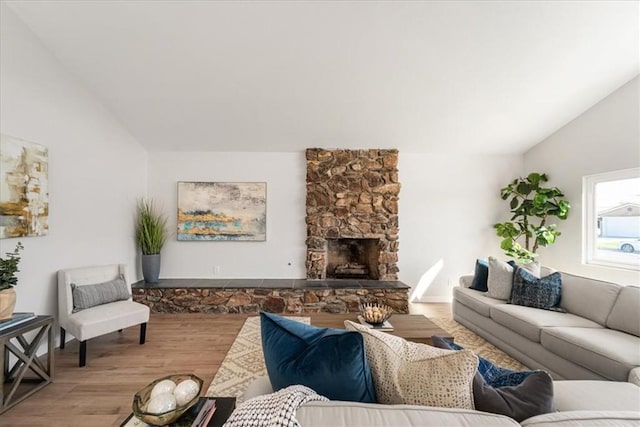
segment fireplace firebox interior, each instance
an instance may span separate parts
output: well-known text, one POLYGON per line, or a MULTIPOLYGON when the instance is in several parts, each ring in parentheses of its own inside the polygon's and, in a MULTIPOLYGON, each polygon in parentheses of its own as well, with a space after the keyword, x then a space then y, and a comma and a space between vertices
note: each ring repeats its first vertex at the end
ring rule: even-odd
POLYGON ((342 279, 364 279, 379 280, 378 261, 380 253, 379 246, 379 239, 357 238, 340 238, 336 239, 327 239, 327 278, 342 279))

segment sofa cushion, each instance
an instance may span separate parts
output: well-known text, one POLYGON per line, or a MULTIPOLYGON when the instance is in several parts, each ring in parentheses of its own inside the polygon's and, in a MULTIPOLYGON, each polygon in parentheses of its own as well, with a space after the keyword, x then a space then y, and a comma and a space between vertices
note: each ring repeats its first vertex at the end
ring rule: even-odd
POLYGON ((565 326, 591 328, 603 328, 600 325, 594 322, 572 314, 548 311, 535 308, 507 304, 502 305, 494 305, 491 309, 491 319, 504 326, 535 342, 540 342, 540 335, 542 327, 553 326, 565 326))
POLYGON ((74 283, 70 284, 72 290, 73 304, 73 312, 75 312, 96 306, 122 300, 127 300, 131 297, 124 276, 120 275, 118 278, 102 283, 83 285, 78 285, 74 283))
POLYGON ((556 411, 596 410, 619 411, 630 411, 628 410, 640 411, 640 387, 630 383, 625 382, 609 381, 566 380, 564 381, 554 381, 554 400, 556 411))
POLYGON ((619 331, 602 328, 562 327, 551 327, 542 329, 541 338, 541 343, 545 348, 559 356, 586 368, 606 378, 617 381, 626 381, 630 370, 635 367, 640 365, 640 338, 619 331))
POLYGON ((486 297, 484 293, 467 288, 455 287, 453 291, 454 295, 454 299, 486 317, 490 317, 490 310, 493 305, 505 305, 507 301, 486 297))
POLYGON ((410 405, 388 405, 333 401, 327 402, 314 401, 305 404, 297 409, 296 418, 301 426, 335 427, 376 426, 407 426, 433 427, 452 426, 490 426, 500 427, 504 426, 519 427, 519 423, 505 416, 477 411, 460 409, 410 405))
POLYGON ((106 334, 114 331, 143 323, 148 322, 150 310, 148 306, 136 302, 128 301, 118 301, 107 304, 103 304, 79 311, 70 315, 65 329, 80 341, 82 341, 106 334))
POLYGON ((367 357, 372 371, 378 402, 388 404, 413 404, 452 408, 473 409, 472 383, 478 364, 478 358, 470 351, 453 351, 440 349, 424 344, 410 342, 400 337, 373 330, 355 322, 345 321, 345 327, 349 330, 358 331, 364 336, 367 357))
POLYGON ((628 411, 590 411, 579 411, 559 412, 541 415, 533 417, 522 422, 520 426, 527 427, 637 427, 640 422, 640 412, 628 411))
MULTIPOLYGON (((503 300, 507 300, 510 298, 512 289, 514 266, 510 263, 504 262, 493 257, 489 257, 488 288, 487 296, 493 298, 503 300)), ((540 265, 536 261, 529 264, 517 264, 516 266, 527 270, 536 277, 539 277, 540 273, 540 265)))
POLYGON ((509 303, 512 304, 536 308, 553 311, 563 312, 567 311, 559 306, 562 292, 561 274, 558 271, 548 276, 538 278, 522 268, 517 267, 513 275, 513 284, 512 291, 509 303))
POLYGON ((573 275, 565 273, 561 273, 562 277, 562 292, 561 307, 568 311, 568 312, 593 321, 605 327, 608 317, 620 291, 621 285, 573 275))
POLYGON ((636 336, 640 336, 640 287, 632 286, 626 286, 621 289, 614 305, 607 319, 607 327, 632 334, 636 336))
POLYGON ((260 314, 263 351, 268 374, 274 391, 296 384, 304 385, 331 399, 368 402, 375 402, 375 391, 368 362, 366 358, 363 337, 358 333, 339 329, 321 328, 309 325, 279 316, 264 312, 260 314))

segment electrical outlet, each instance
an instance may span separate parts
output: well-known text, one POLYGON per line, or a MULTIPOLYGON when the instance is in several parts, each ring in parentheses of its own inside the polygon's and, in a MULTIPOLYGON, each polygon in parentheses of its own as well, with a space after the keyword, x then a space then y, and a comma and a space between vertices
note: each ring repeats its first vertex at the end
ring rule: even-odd
POLYGON ((221 271, 221 267, 217 265, 215 266, 214 267, 214 274, 219 274, 221 271))

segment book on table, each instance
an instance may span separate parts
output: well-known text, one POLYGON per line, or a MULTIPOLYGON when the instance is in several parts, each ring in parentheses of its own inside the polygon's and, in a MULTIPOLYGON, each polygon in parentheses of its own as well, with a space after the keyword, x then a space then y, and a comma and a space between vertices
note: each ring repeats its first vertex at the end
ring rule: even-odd
POLYGON ((14 312, 11 318, 4 320, 0 321, 0 331, 4 330, 9 328, 20 324, 32 319, 36 317, 35 313, 31 312, 14 312))
MULTIPOLYGON (((216 400, 212 398, 201 397, 197 403, 189 409, 177 420, 167 425, 167 427, 206 427, 211 419, 216 410, 216 400)), ((150 425, 139 419, 132 414, 119 426, 122 427, 151 427, 150 425)))
POLYGON ((358 319, 361 324, 368 327, 368 328, 383 331, 389 332, 394 330, 394 328, 392 324, 387 320, 381 324, 379 325, 374 325, 370 323, 367 322, 362 316, 363 315, 358 315, 358 319))

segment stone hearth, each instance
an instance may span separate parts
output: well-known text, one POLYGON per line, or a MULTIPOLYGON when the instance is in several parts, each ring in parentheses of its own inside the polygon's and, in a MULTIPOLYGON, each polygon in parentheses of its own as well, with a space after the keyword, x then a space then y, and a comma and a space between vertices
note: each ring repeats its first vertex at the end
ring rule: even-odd
POLYGON ((328 277, 336 277, 335 272, 338 264, 328 260, 329 239, 377 239, 376 261, 374 267, 363 261, 343 262, 340 267, 353 277, 366 277, 382 280, 397 280, 398 266, 398 203, 400 187, 398 180, 398 150, 327 150, 314 148, 306 150, 307 166, 307 196, 306 203, 307 245, 306 268, 308 279, 324 279, 328 277))
POLYGON ((408 313, 408 286, 399 281, 347 280, 330 280, 322 281, 298 279, 162 279, 156 284, 148 284, 143 281, 132 284, 133 300, 149 306, 152 312, 161 313, 239 313, 256 314, 262 311, 285 314, 338 313, 354 313, 359 311, 359 303, 364 302, 380 302, 391 306, 396 313, 408 313))

